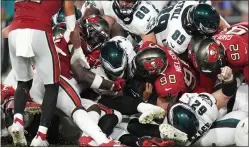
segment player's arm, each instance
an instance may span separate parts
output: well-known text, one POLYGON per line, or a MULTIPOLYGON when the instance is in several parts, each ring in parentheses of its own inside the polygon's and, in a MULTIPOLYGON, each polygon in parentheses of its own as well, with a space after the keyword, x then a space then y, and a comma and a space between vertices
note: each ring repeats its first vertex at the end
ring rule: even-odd
POLYGON ((119 81, 111 81, 107 80, 100 76, 92 72, 81 66, 79 62, 74 62, 76 63, 71 64, 71 69, 73 73, 74 78, 75 78, 79 85, 80 84, 85 84, 83 85, 89 88, 106 90, 117 91, 121 90, 122 88, 119 83, 119 81))
POLYGON ((140 36, 142 37, 143 42, 150 41, 156 44, 157 43, 155 33, 153 32, 145 35, 140 36))
POLYGON ((103 15, 103 18, 107 21, 109 25, 109 29, 112 30, 113 26, 115 25, 116 21, 115 19, 107 15, 103 15))
POLYGON ((2 31, 2 34, 4 38, 8 38, 9 30, 9 26, 5 27, 2 31))
POLYGON ((174 101, 175 99, 176 101, 176 97, 158 97, 157 100, 156 105, 164 109, 166 113, 167 113, 169 105, 173 103, 174 101))
POLYGON ((231 67, 225 66, 222 70, 221 74, 218 75, 219 79, 222 80, 221 89, 218 90, 211 94, 216 98, 216 104, 218 109, 219 109, 225 106, 228 102, 230 98, 234 95, 237 90, 237 84, 236 79, 234 79, 231 67))
POLYGON ((83 51, 81 48, 81 42, 80 38, 79 27, 76 23, 76 19, 74 6, 74 2, 72 1, 64 1, 65 20, 66 21, 67 33, 65 34, 69 34, 70 38, 70 40, 72 43, 74 48, 72 57, 70 62, 73 63, 77 61, 81 61, 80 62, 83 67, 90 68, 90 67, 88 63, 84 54, 83 55, 83 51))
POLYGON ((220 20, 219 29, 222 30, 226 29, 226 28, 230 27, 229 23, 220 15, 220 20))
POLYGON ((243 70, 243 74, 245 78, 246 83, 249 83, 249 65, 246 65, 243 70))
POLYGON ((125 33, 124 30, 121 25, 116 22, 115 22, 111 29, 111 33, 110 36, 111 38, 116 36, 120 36, 125 37, 125 33))

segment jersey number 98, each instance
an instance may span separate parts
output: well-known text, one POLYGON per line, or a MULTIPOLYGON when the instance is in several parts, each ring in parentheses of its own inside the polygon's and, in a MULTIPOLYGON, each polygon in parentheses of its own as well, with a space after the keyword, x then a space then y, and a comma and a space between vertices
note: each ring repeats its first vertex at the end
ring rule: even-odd
POLYGON ((176 83, 176 79, 175 75, 168 75, 168 82, 166 77, 167 76, 164 76, 160 78, 160 82, 161 86, 162 86, 168 83, 169 81, 169 83, 173 84, 176 83))
POLYGON ((142 19, 146 16, 144 15, 150 12, 149 9, 145 8, 147 7, 142 6, 139 10, 141 11, 136 11, 138 12, 134 15, 136 16, 140 19, 142 19))

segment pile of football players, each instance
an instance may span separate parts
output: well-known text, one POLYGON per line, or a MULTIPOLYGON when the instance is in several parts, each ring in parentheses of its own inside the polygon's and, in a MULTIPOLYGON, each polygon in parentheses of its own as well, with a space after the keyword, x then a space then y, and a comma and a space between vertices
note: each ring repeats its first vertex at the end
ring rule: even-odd
MULTIPOLYGON (((40 142, 32 146, 64 145, 87 146, 182 146, 248 146, 248 84, 249 78, 248 51, 248 22, 242 22, 230 26, 226 21, 212 6, 210 1, 201 0, 197 1, 179 1, 173 5, 169 5, 168 1, 149 1, 131 0, 95 1, 89 0, 84 3, 81 9, 75 7, 75 13, 80 34, 81 47, 89 65, 85 67, 80 61, 72 63, 71 58, 73 46, 67 31, 64 9, 60 9, 52 18, 53 39, 59 59, 61 72, 58 96, 55 112, 47 133, 40 138, 40 142), (106 145, 102 144, 106 137, 113 144, 106 145), (103 132, 105 137, 101 137, 96 134, 95 130, 103 132), (90 117, 86 118, 86 114, 90 117)), ((45 90, 43 82, 33 65, 33 83, 30 89, 23 117, 24 136, 17 138, 12 131, 12 125, 14 118, 14 98, 17 85, 16 74, 12 70, 1 85, 2 138, 12 137, 11 142, 15 145, 27 145, 36 134, 41 116, 41 104, 43 100, 45 90)))

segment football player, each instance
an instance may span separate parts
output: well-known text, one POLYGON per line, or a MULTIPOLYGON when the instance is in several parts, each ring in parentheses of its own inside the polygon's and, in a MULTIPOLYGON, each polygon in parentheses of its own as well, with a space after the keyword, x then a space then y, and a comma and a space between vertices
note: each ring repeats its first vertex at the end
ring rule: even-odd
MULTIPOLYGON (((233 112, 219 119, 214 126, 213 122, 218 119, 219 113, 218 109, 224 108, 227 104, 229 100, 235 93, 237 89, 237 83, 233 76, 231 68, 227 67, 224 67, 219 75, 223 82, 221 86, 222 88, 218 90, 211 94, 205 93, 186 93, 180 98, 178 103, 174 104, 169 108, 168 117, 168 123, 183 132, 187 134, 188 138, 186 145, 190 145, 196 142, 200 138, 204 135, 204 139, 199 142, 199 145, 202 141, 203 146, 208 143, 210 147, 213 143, 209 141, 219 141, 219 137, 221 139, 223 138, 218 136, 215 138, 205 138, 205 134, 208 132, 211 127, 215 128, 216 132, 211 130, 210 129, 210 133, 213 133, 212 136, 219 131, 219 126, 217 126, 221 121, 225 122, 225 119, 233 118, 238 120, 242 120, 248 116, 248 112, 243 112, 243 108, 241 111, 242 113, 238 113, 233 112)), ((160 129, 168 128, 168 125, 160 125, 160 129)), ((168 133, 165 133, 166 137, 168 133)), ((229 144, 229 138, 227 142, 229 144)), ((179 138, 183 140, 184 142, 183 138, 179 138)), ((228 126, 229 122, 226 126, 228 126)))
POLYGON ((150 31, 156 33, 157 44, 163 46, 169 47, 177 54, 181 54, 185 52, 191 39, 193 35, 200 34, 213 34, 219 29, 223 30, 229 26, 225 21, 211 5, 211 1, 205 1, 178 1, 175 5, 164 8, 158 15, 157 22, 155 28, 150 31))
POLYGON ((155 88, 157 96, 158 96, 156 104, 161 107, 167 110, 168 103, 172 101, 181 96, 181 94, 188 92, 204 92, 206 91, 199 86, 195 73, 188 63, 181 61, 172 50, 160 46, 149 42, 145 42, 139 49, 139 50, 133 61, 133 71, 138 75, 144 78, 147 78, 149 82, 153 84, 155 88))
POLYGON ((14 145, 22 145, 26 146, 27 142, 24 135, 23 120, 23 112, 27 101, 28 93, 32 85, 32 81, 33 77, 31 67, 31 58, 33 58, 36 67, 42 79, 46 89, 42 109, 42 113, 40 125, 38 129, 37 136, 31 141, 31 146, 46 146, 46 133, 56 105, 59 87, 60 68, 58 58, 52 38, 52 34, 51 17, 63 6, 65 10, 65 16, 67 31, 71 36, 71 40, 75 48, 72 58, 72 63, 76 60, 80 61, 82 66, 89 67, 81 48, 80 47, 79 29, 76 25, 74 6, 72 1, 44 1, 40 0, 36 1, 27 1, 17 0, 15 3, 15 14, 12 22, 5 30, 6 34, 8 34, 9 42, 10 55, 12 67, 17 75, 18 84, 17 89, 15 92, 14 111, 15 111, 14 120, 11 131, 14 145))
MULTIPOLYGON (((61 119, 59 123, 61 128, 57 130, 57 127, 53 127, 58 123, 56 121, 52 121, 53 129, 49 128, 48 140, 56 144, 56 138, 51 138, 52 135, 57 134, 57 136, 65 140, 64 142, 70 141, 70 143, 75 144, 75 138, 80 138, 78 145, 82 146, 90 146, 83 143, 89 139, 93 139, 80 130, 76 123, 75 125, 69 116, 67 116, 67 112, 60 107, 59 103, 57 103, 57 107, 59 107, 64 113, 57 110, 55 114, 57 116, 61 119), (51 132, 59 130, 59 133, 51 133, 51 132), (74 140, 70 140, 73 136, 74 140), (66 130, 70 129, 69 132, 66 130), (73 133, 74 136, 70 135, 73 133)), ((42 83, 39 77, 36 72, 34 76, 34 81, 35 85, 32 86, 28 103, 26 105, 25 110, 25 114, 24 118, 25 122, 24 128, 30 133, 27 137, 31 137, 29 135, 34 135, 33 130, 34 126, 38 126, 37 123, 38 120, 33 119, 40 115, 40 109, 42 101, 42 97, 40 96, 45 91, 41 89, 42 83)), ((1 99, 3 105, 5 116, 6 126, 10 131, 11 127, 11 123, 13 122, 13 112, 14 102, 13 98, 15 90, 17 83, 14 71, 12 70, 8 75, 3 85, 1 85, 1 93, 4 95, 1 99)), ((96 112, 96 105, 100 112, 101 117, 106 118, 105 115, 109 115, 108 120, 103 120, 103 123, 99 123, 103 125, 107 121, 110 125, 112 119, 111 115, 115 115, 114 118, 118 120, 116 124, 121 121, 121 114, 114 110, 109 109, 101 104, 97 104, 91 101, 92 100, 81 99, 82 106, 83 106, 91 117, 91 118, 97 125, 98 121, 98 118, 96 123, 94 116, 93 116, 96 112)), ((64 92, 59 88, 59 101, 64 102, 70 103, 67 98, 67 95, 62 96, 64 92)), ((99 146, 98 145, 95 141, 95 146, 99 146)), ((70 93, 68 90, 64 91, 70 93)), ((105 129, 103 126, 102 128, 104 131, 105 129)), ((84 118, 85 121, 88 118, 84 118)))
MULTIPOLYGON (((68 116, 72 116, 72 117, 81 130, 87 133, 94 139, 98 139, 96 141, 98 145, 107 145, 112 146, 117 144, 113 141, 109 139, 103 134, 99 128, 86 113, 83 109, 79 95, 81 87, 78 86, 70 71, 70 65, 71 59, 70 54, 69 52, 73 50, 68 50, 68 45, 65 40, 60 42, 63 48, 57 48, 58 53, 62 55, 59 55, 62 69, 60 80, 60 84, 59 91, 57 106, 60 109, 68 116), (91 124, 93 128, 91 131, 92 132, 86 131, 91 129, 90 127, 84 126, 82 120, 86 121, 84 123, 88 121, 92 123, 91 124), (97 138, 91 135, 99 136, 101 137, 97 138), (81 117, 84 116, 84 119, 81 117)), ((34 84, 37 86, 35 91, 34 89, 34 98, 36 98, 40 100, 37 102, 42 102, 43 93, 44 89, 45 88, 40 85, 42 83, 40 79, 38 77, 34 84)), ((104 87, 103 88, 115 90, 116 88, 120 89, 120 87, 110 81, 104 81, 105 85, 102 85, 101 88, 104 87)), ((79 140, 79 143, 85 139, 88 138, 84 135, 82 135, 79 140)), ((79 67, 83 68, 85 68, 81 66, 80 61, 75 62, 77 63, 79 67)), ((93 74, 90 80, 94 80, 95 76, 92 72, 91 74, 93 74)), ((99 21, 103 20, 104 19, 98 18, 99 21)), ((46 146, 49 143, 45 142, 46 146)), ((95 30, 96 33, 99 30, 95 30)), ((90 72, 87 69, 86 72, 90 72)), ((97 88, 95 87, 93 86, 93 88, 97 88)))
MULTIPOLYGON (((93 71, 107 79, 114 80, 119 77, 124 78, 129 78, 131 73, 130 69, 131 67, 132 60, 135 55, 132 44, 125 38, 118 36, 116 36, 102 45, 100 48, 100 56, 101 66, 97 67, 90 70, 93 71)), ((125 94, 121 95, 122 94, 114 94, 108 91, 98 90, 94 90, 100 94, 98 102, 116 110, 125 115, 133 115, 139 113, 143 113, 137 121, 144 123, 149 122, 155 118, 161 118, 164 111, 158 107, 150 104, 144 103, 136 98, 130 97, 125 94), (126 107, 129 106, 129 108, 126 107)), ((137 136, 129 134, 126 128, 128 124, 124 121, 116 126, 110 136, 117 140, 126 145, 133 146, 138 146, 138 140, 139 142, 139 146, 150 146, 154 145, 161 146, 171 146, 175 142, 161 139, 159 135, 157 138, 153 137, 146 137, 140 138, 137 136), (160 142, 154 140, 160 140, 160 142)))
MULTIPOLYGON (((132 72, 130 71, 132 60, 135 55, 131 42, 125 38, 118 36, 116 36, 101 46, 100 51, 100 56, 101 66, 91 69, 91 71, 107 79, 111 80, 129 78, 132 72)), ((98 100, 98 102, 108 107, 116 110, 120 112, 125 115, 130 115, 138 113, 138 112, 143 113, 140 117, 140 122, 145 122, 148 120, 152 120, 155 118, 161 118, 165 112, 161 108, 150 104, 144 103, 140 100, 131 97, 119 95, 115 93, 108 91, 103 91, 99 88, 97 91, 101 96, 101 99, 98 100), (127 107, 128 106, 131 108, 127 109, 127 107)))
POLYGON ((241 72, 245 78, 247 84, 249 80, 248 75, 248 67, 249 69, 248 60, 248 22, 244 22, 242 23, 238 23, 215 35, 211 38, 206 38, 202 40, 201 41, 194 54, 194 65, 200 69, 203 73, 215 74, 218 71, 223 67, 227 65, 232 68, 234 72, 236 72, 241 71, 241 72))
POLYGON ((138 44, 142 37, 143 42, 144 41, 151 41, 155 43, 156 43, 155 33, 149 33, 149 32, 155 25, 156 18, 159 12, 168 2, 166 1, 159 1, 155 2, 151 1, 131 0, 116 0, 112 1, 87 1, 84 3, 82 7, 82 11, 83 15, 90 9, 95 8, 99 9, 104 18, 109 22, 110 28, 114 28, 113 27, 116 21, 122 28, 133 36, 138 36, 140 37, 139 41, 137 41, 138 44))

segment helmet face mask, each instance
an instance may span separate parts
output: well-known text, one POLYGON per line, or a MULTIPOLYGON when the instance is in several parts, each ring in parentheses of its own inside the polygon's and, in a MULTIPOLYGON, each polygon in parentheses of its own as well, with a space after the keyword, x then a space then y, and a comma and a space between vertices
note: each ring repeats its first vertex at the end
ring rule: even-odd
POLYGON ((80 20, 81 32, 80 34, 82 39, 86 42, 87 46, 87 50, 90 52, 94 50, 100 46, 104 43, 109 39, 109 27, 107 22, 100 16, 95 15, 91 15, 86 18, 80 20))
POLYGON ((120 13, 124 16, 129 16, 133 14, 133 12, 137 6, 139 1, 137 0, 115 0, 115 3, 118 8, 120 13))

